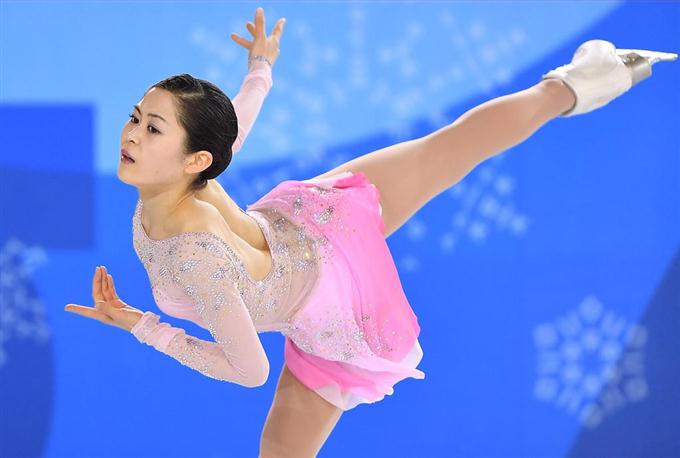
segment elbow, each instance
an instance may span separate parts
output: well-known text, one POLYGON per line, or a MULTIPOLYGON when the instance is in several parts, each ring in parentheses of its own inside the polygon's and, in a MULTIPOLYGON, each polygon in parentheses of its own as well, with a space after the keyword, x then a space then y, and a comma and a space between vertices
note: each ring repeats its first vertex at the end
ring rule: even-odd
POLYGON ((261 370, 255 370, 251 371, 252 375, 244 378, 241 384, 246 387, 251 388, 255 388, 263 386, 267 382, 269 375, 269 366, 261 368, 261 370))
POLYGON ((263 386, 267 381, 268 377, 268 373, 263 377, 258 377, 253 379, 249 379, 241 384, 244 386, 250 388, 255 388, 263 386))
POLYGON ((264 370, 263 370, 262 374, 257 380, 257 384, 254 385, 253 388, 263 386, 267 382, 269 375, 269 367, 268 367, 264 370))
POLYGON ((261 381, 256 383, 252 383, 247 385, 248 388, 257 388, 262 386, 266 383, 266 379, 263 381, 261 381))

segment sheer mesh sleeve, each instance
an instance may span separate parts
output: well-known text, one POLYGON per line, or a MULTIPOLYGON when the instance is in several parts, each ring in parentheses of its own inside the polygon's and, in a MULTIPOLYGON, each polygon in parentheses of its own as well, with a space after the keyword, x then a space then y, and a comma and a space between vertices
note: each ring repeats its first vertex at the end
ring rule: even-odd
POLYGON ((192 300, 195 308, 213 337, 215 342, 202 340, 186 334, 185 330, 159 321, 160 317, 152 312, 146 312, 131 331, 139 341, 149 345, 209 377, 250 387, 260 386, 265 383, 269 372, 269 362, 260 341, 254 324, 234 282, 226 275, 232 262, 225 253, 221 253, 215 244, 205 239, 206 234, 188 233, 185 241, 178 250, 178 260, 174 268, 176 281, 192 300))
POLYGON ((241 148, 245 139, 250 131, 260 111, 265 97, 273 85, 271 66, 267 63, 262 61, 252 61, 249 68, 249 71, 245 78, 237 95, 233 98, 232 103, 236 113, 238 124, 238 132, 237 137, 232 146, 232 154, 236 154, 241 148))

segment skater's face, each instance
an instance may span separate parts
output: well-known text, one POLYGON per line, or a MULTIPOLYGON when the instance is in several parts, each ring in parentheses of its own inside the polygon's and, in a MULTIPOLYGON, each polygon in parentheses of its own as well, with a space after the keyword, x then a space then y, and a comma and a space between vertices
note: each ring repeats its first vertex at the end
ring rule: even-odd
POLYGON ((137 187, 148 186, 159 188, 188 185, 202 169, 207 168, 213 157, 205 151, 189 155, 185 154, 184 147, 186 133, 177 120, 174 96, 170 92, 160 88, 151 88, 131 110, 130 117, 123 127, 121 137, 121 146, 134 160, 134 163, 119 157, 118 177, 122 181, 137 187))

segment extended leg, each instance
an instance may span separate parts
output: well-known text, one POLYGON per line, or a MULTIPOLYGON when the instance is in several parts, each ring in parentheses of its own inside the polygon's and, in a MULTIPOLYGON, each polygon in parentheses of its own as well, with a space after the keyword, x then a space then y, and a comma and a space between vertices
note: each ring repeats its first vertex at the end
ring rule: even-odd
POLYGON ((570 108, 575 100, 571 91, 560 80, 548 79, 522 91, 492 99, 466 112, 454 122, 424 137, 389 146, 353 159, 319 176, 323 177, 337 174, 345 171, 364 172, 371 183, 375 184, 381 195, 382 215, 385 225, 387 237, 404 223, 427 202, 459 181, 481 162, 527 139, 542 125, 570 108))
POLYGON ((284 364, 277 386, 274 399, 266 420, 261 437, 259 458, 311 458, 315 457, 338 421, 343 411, 335 405, 331 404, 299 381, 284 364))

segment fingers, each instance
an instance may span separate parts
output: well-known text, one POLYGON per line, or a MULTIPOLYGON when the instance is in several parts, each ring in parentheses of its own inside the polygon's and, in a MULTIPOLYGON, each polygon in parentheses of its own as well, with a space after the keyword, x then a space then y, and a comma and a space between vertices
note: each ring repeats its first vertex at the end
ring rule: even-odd
POLYGON ((112 321, 110 317, 96 308, 83 306, 75 304, 68 304, 65 306, 65 310, 83 316, 107 323, 112 321))
POLYGON ((101 286, 103 298, 107 302, 111 300, 110 293, 108 287, 108 274, 104 266, 101 266, 101 272, 100 276, 101 282, 101 286))
POLYGON ((118 300, 119 298, 115 289, 114 280, 113 282, 113 277, 109 274, 108 276, 109 288, 111 292, 112 298, 114 300, 118 300))
POLYGON ((247 49, 250 49, 252 45, 252 42, 244 39, 233 32, 230 37, 237 43, 247 49))
MULTIPOLYGON (((105 306, 113 306, 117 303, 119 298, 115 290, 113 279, 112 275, 107 273, 105 266, 102 271, 106 274, 103 277, 103 293, 106 303, 102 304, 105 306)), ((125 306, 121 304, 121 308, 125 306)))
POLYGON ((105 313, 104 306, 107 300, 105 296, 103 285, 103 281, 104 273, 103 266, 97 266, 97 274, 96 278, 97 284, 97 289, 98 293, 95 298, 94 307, 97 310, 102 313, 105 313))
POLYGON ((93 277, 92 292, 93 299, 95 302, 99 300, 104 300, 101 287, 101 266, 96 266, 95 273, 93 277))
POLYGON ((273 37, 277 40, 277 44, 280 40, 281 36, 286 19, 282 17, 277 23, 272 33, 272 37, 273 37))
POLYGON ((248 21, 246 25, 247 30, 250 32, 253 37, 256 37, 256 28, 254 24, 252 22, 248 21))
POLYGON ((104 299, 108 302, 112 301, 114 298, 111 290, 109 278, 111 276, 107 272, 105 268, 103 268, 102 281, 102 289, 104 297, 104 299))
MULTIPOLYGON (((252 41, 247 40, 234 33, 231 33, 231 38, 237 43, 247 49, 251 49, 255 40, 266 40, 266 26, 263 8, 259 7, 256 10, 254 23, 250 21, 247 21, 246 26, 247 29, 253 37, 252 41)), ((271 35, 277 44, 279 43, 286 19, 281 17, 278 21, 271 35)))
POLYGON ((259 6, 256 11, 255 17, 256 35, 261 38, 266 38, 265 33, 265 21, 263 9, 259 6))
POLYGON ((111 295, 111 299, 110 303, 113 307, 118 308, 125 308, 126 304, 122 302, 116 292, 114 283, 112 275, 108 273, 108 289, 111 295))

